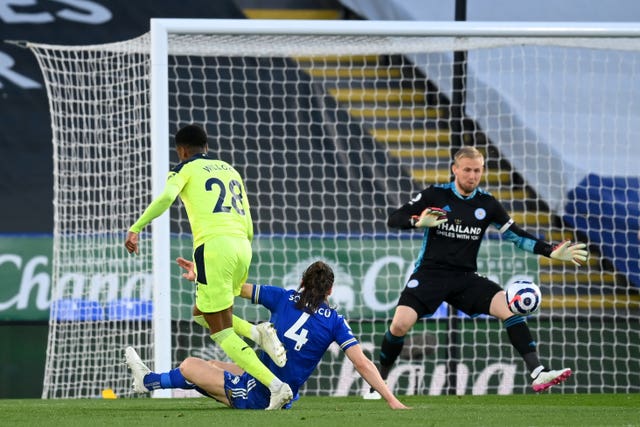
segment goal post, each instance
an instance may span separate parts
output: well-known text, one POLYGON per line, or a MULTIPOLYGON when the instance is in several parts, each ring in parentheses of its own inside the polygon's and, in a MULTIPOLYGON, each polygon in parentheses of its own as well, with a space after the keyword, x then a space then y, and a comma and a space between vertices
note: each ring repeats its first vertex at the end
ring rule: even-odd
MULTIPOLYGON (((324 259, 336 270, 336 284, 331 300, 344 313, 369 356, 374 355, 421 245, 421 234, 387 229, 386 215, 428 184, 450 180, 451 155, 458 147, 455 141, 477 146, 487 158, 483 187, 499 197, 522 227, 550 241, 577 240, 588 241, 593 260, 583 270, 534 257, 488 233, 479 256, 479 271, 504 285, 521 278, 537 281, 543 292, 542 312, 528 320, 545 362, 576 369, 575 380, 559 388, 560 392, 638 392, 640 381, 640 307, 637 258, 637 172, 640 90, 632 75, 640 66, 640 29, 630 24, 229 20, 151 19, 150 34, 118 43, 88 46, 29 45, 37 57, 45 79, 51 109, 54 151, 54 242, 51 313, 43 398, 95 397, 106 387, 123 396, 130 393, 130 378, 122 357, 123 346, 134 345, 153 370, 168 371, 189 355, 220 359, 226 357, 191 319, 194 291, 172 260, 191 253, 190 231, 183 207, 178 203, 141 234, 141 254, 135 258, 124 253, 124 234, 149 201, 163 189, 167 172, 177 161, 170 140, 180 126, 193 122, 204 125, 210 137, 210 153, 236 166, 245 179, 256 231, 250 281, 297 288, 303 270, 312 260, 324 259), (465 96, 454 96, 453 77, 463 77, 465 96), (453 67, 455 51, 466 51, 466 67, 453 67), (465 76, 454 76, 454 69, 467 69, 465 76), (607 224, 615 224, 619 233, 613 235, 607 224)), ((530 388, 523 363, 510 347, 501 323, 489 317, 471 319, 458 313, 456 334, 448 335, 448 308, 443 305, 433 318, 419 321, 388 381, 397 394, 444 394, 448 388, 460 394, 525 393, 530 388), (448 336, 459 336, 461 341, 448 343, 448 336)), ((336 347, 331 349, 302 392, 308 395, 356 395, 368 389, 336 347)), ((237 299, 235 312, 253 322, 268 319, 266 310, 237 299)), ((187 393, 164 391, 154 396, 181 396, 187 393)))
MULTIPOLYGON (((151 20, 150 33, 150 95, 151 103, 150 108, 152 152, 152 187, 154 197, 159 195, 164 187, 169 166, 169 148, 168 143, 170 135, 169 129, 168 92, 169 77, 168 72, 168 32, 155 20, 151 20)), ((165 214, 155 220, 153 225, 154 231, 160 238, 154 237, 152 250, 153 256, 153 281, 155 285, 154 304, 155 309, 153 321, 155 342, 154 346, 155 366, 158 372, 166 372, 173 368, 171 356, 171 334, 166 333, 171 330, 171 276, 170 271, 171 259, 170 224, 169 215, 165 214)), ((171 390, 159 390, 154 392, 154 397, 170 396, 171 390)))

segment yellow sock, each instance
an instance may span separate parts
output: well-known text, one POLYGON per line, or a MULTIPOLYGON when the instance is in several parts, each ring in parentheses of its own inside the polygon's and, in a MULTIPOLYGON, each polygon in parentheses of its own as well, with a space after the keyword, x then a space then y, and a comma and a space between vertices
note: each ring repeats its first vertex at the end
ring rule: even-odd
POLYGON ((276 378, 274 374, 260 361, 255 352, 244 340, 234 332, 233 328, 227 328, 210 336, 240 368, 247 372, 267 387, 269 387, 276 378))
POLYGON ((194 315, 193 318, 194 322, 202 326, 208 330, 209 330, 209 326, 205 320, 203 315, 194 315))
MULTIPOLYGON (((255 326, 249 322, 233 314, 233 328, 236 333, 240 335, 255 341, 257 338, 254 334, 253 329, 254 331, 255 326)), ((194 322, 200 325, 208 330, 209 327, 205 320, 203 315, 194 315, 193 318, 194 322)))
POLYGON ((255 340, 255 338, 252 333, 252 329, 254 328, 254 325, 244 319, 237 316, 233 314, 233 330, 238 334, 242 336, 250 339, 255 340))

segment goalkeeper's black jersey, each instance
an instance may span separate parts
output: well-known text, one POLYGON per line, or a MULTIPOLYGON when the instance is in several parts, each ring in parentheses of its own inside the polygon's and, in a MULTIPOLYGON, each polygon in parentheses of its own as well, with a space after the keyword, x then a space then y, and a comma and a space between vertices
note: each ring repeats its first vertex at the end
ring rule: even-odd
POLYGON ((456 190, 455 183, 451 183, 430 186, 418 194, 410 201, 391 214, 387 222, 390 227, 405 229, 412 228, 411 217, 419 215, 426 207, 437 207, 447 211, 447 222, 436 227, 425 229, 422 247, 416 263, 416 268, 463 271, 477 271, 477 257, 482 239, 488 226, 494 225, 502 235, 522 249, 534 253, 549 256, 551 249, 550 245, 538 239, 516 226, 502 205, 489 193, 479 188, 466 198, 456 190))

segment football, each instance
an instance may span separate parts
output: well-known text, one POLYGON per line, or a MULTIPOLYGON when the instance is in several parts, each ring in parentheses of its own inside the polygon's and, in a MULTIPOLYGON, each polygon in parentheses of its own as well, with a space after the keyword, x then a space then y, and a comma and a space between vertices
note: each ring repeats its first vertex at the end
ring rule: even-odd
POLYGON ((508 285, 506 289, 506 301, 509 308, 514 314, 523 315, 529 315, 537 312, 540 306, 542 296, 539 287, 533 282, 525 280, 518 280, 508 285))

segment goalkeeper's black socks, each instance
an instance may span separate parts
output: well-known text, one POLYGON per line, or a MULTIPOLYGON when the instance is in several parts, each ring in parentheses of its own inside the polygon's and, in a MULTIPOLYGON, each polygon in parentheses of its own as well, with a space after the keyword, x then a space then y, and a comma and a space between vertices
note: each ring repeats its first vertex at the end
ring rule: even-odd
MULTIPOLYGON (((379 356, 379 371, 383 380, 386 380, 392 367, 399 355, 404 345, 404 336, 400 337, 394 336, 388 329, 382 341, 379 356)), ((374 392, 374 388, 370 388, 370 392, 374 392)))
POLYGON ((549 370, 544 368, 544 366, 540 365, 531 371, 531 378, 535 380, 542 372, 548 372, 549 370))
POLYGON ((532 336, 529 328, 524 317, 516 315, 514 315, 505 320, 504 323, 509 338, 511 343, 524 360, 528 370, 532 372, 541 365, 536 351, 537 345, 532 336))
POLYGON ((535 370, 541 366, 537 352, 534 351, 526 354, 522 355, 523 359, 524 360, 528 370, 533 373, 535 370))
POLYGON ((394 335, 388 330, 385 334, 382 342, 379 356, 380 368, 380 372, 383 379, 387 379, 389 372, 399 355, 404 345, 404 336, 399 337, 394 335))

